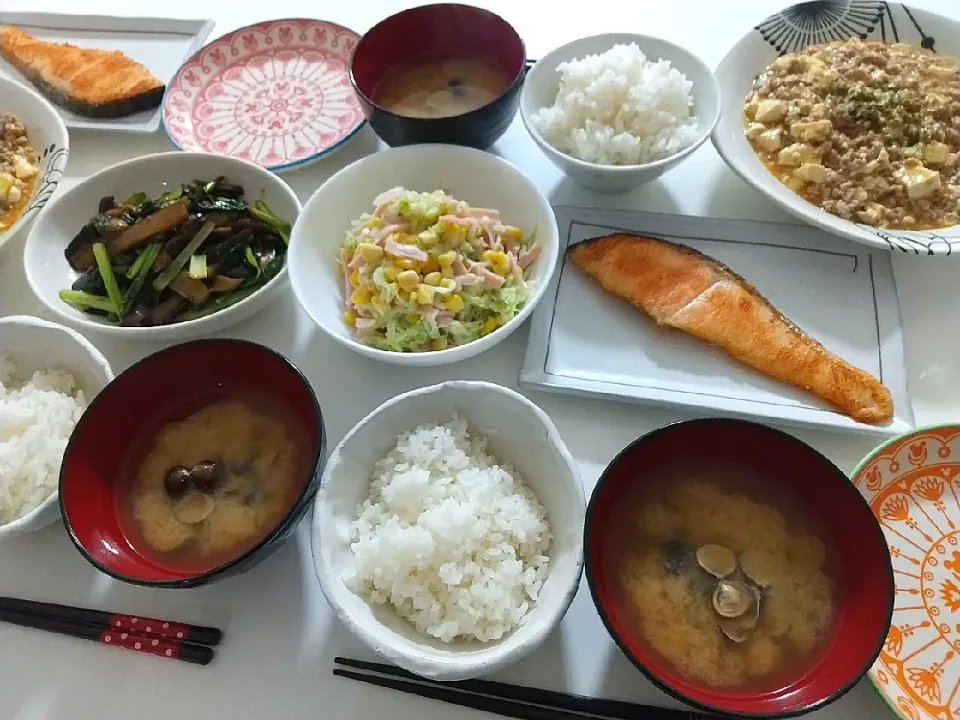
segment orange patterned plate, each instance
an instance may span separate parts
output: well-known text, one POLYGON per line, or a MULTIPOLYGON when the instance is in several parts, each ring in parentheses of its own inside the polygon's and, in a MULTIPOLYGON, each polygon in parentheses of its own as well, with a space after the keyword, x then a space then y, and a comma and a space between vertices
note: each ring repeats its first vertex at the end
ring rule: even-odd
POLYGON ((881 654, 868 675, 893 710, 907 720, 960 720, 960 424, 922 428, 894 439, 874 451, 854 471, 853 482, 868 501, 884 531, 892 558, 896 584, 896 598, 891 627, 881 654))

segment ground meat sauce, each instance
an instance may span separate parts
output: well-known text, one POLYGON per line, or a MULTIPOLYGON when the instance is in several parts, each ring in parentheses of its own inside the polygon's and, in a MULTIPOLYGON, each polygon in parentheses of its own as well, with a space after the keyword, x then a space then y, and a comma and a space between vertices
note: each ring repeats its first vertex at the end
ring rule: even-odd
POLYGON ((31 143, 24 125, 15 115, 0 112, 0 233, 12 226, 22 212, 29 200, 38 169, 38 155, 31 143))
POLYGON ((797 194, 831 214, 871 226, 912 230, 939 228, 958 224, 960 131, 960 65, 956 59, 915 46, 853 39, 808 47, 777 59, 756 79, 744 105, 745 134, 760 159, 775 176, 797 194))

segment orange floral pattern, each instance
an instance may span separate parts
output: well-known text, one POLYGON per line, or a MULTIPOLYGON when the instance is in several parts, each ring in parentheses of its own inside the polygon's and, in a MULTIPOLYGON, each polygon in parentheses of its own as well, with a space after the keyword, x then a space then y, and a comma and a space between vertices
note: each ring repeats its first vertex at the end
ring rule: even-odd
POLYGON ((907 720, 960 720, 960 481, 960 424, 917 431, 882 448, 859 468, 852 480, 870 504, 883 529, 891 552, 897 588, 893 621, 880 655, 869 675, 881 693, 907 720))

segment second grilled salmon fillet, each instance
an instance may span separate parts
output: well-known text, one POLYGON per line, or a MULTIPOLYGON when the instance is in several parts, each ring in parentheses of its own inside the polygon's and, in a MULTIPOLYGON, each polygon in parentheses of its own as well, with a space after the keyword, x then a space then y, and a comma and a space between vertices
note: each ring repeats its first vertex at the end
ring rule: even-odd
POLYGON ((812 392, 854 419, 866 423, 881 423, 893 417, 893 404, 889 390, 870 374, 853 366, 829 351, 782 315, 750 285, 723 264, 687 247, 640 235, 614 234, 580 242, 567 250, 569 258, 608 291, 629 301, 661 325, 679 329, 722 348, 737 360, 773 378, 812 392))
POLYGON ((103 118, 121 117, 160 106, 164 91, 164 84, 142 65, 121 52, 79 47, 64 43, 57 43, 40 40, 16 27, 0 25, 0 56, 15 67, 52 101, 71 111, 84 116, 103 118))

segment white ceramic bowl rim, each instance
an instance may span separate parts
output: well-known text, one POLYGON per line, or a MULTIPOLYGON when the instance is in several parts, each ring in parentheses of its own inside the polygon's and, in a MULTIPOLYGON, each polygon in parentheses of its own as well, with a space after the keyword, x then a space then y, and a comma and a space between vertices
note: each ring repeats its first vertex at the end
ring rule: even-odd
MULTIPOLYGON (((530 316, 548 288, 555 272, 560 251, 558 230, 554 211, 549 201, 523 173, 511 163, 491 153, 463 146, 436 143, 432 144, 395 147, 362 158, 341 169, 322 184, 305 204, 293 233, 290 246, 291 284, 298 301, 304 310, 325 333, 340 344, 363 355, 390 364, 426 366, 442 365, 471 357, 492 347, 506 338, 530 316), (526 303, 512 319, 489 334, 464 344, 433 351, 417 353, 404 353, 385 350, 365 345, 357 340, 350 333, 340 334, 329 327, 319 318, 313 303, 304 301, 304 285, 313 281, 311 277, 302 277, 302 265, 293 267, 301 246, 309 245, 312 241, 300 235, 312 232, 306 229, 316 206, 326 203, 325 190, 355 180, 354 175, 363 176, 367 171, 364 167, 365 163, 388 162, 392 158, 401 163, 411 156, 427 156, 431 154, 442 156, 446 154, 459 155, 462 162, 478 161, 512 174, 529 190, 528 205, 535 205, 541 216, 552 220, 552 227, 538 226, 538 240, 544 251, 553 250, 552 245, 557 244, 552 258, 548 252, 542 252, 532 267, 536 268, 536 283, 526 303), (547 232, 553 240, 547 243, 547 232)), ((368 211, 372 196, 365 200, 364 212, 368 211)), ((395 184, 389 181, 384 184, 383 191, 395 184)), ((334 230, 339 233, 346 232, 348 226, 334 230)), ((426 192, 429 188, 411 188, 426 192)), ((330 256, 332 262, 335 254, 332 250, 330 256)), ((469 165, 463 172, 469 173, 469 165)))
MULTIPOLYGON (((96 364, 103 368, 108 378, 112 379, 114 374, 110 364, 100 351, 82 335, 78 332, 63 325, 32 316, 20 315, 13 315, 0 318, 0 325, 22 325, 53 330, 63 333, 84 350, 96 364)), ((5 536, 18 534, 33 523, 35 519, 58 501, 59 491, 55 490, 39 505, 20 517, 8 523, 0 525, 0 540, 5 536)))
MULTIPOLYGON (((46 297, 33 288, 30 270, 26 272, 28 281, 38 298, 53 311, 73 324, 92 330, 103 332, 107 331, 132 338, 161 339, 159 331, 175 328, 178 337, 187 337, 190 333, 199 334, 212 318, 219 318, 226 314, 238 313, 261 295, 269 292, 287 281, 289 261, 288 257, 281 271, 273 278, 255 292, 238 302, 210 315, 170 325, 147 327, 132 327, 109 325, 91 320, 81 314, 67 316, 63 307, 51 305, 46 297)), ((178 151, 174 150, 149 154, 125 160, 107 167, 88 177, 62 194, 46 205, 37 216, 35 227, 40 227, 47 215, 56 211, 59 205, 86 188, 99 182, 113 173, 136 165, 147 165, 156 160, 181 158, 213 158, 217 161, 243 166, 262 177, 269 177, 286 193, 299 214, 302 210, 302 204, 296 194, 288 184, 269 170, 247 160, 211 153, 178 151)), ((172 178, 171 182, 186 182, 189 178, 178 181, 172 178)), ((78 220, 77 231, 85 220, 78 220)), ((28 256, 25 250, 24 258, 25 264, 28 256)), ((26 243, 31 241, 33 230, 26 243)))
MULTIPOLYGON (((378 624, 375 630, 355 621, 337 600, 334 590, 335 584, 343 584, 343 580, 328 568, 326 552, 318 543, 319 530, 315 527, 311 545, 315 570, 324 596, 340 620, 361 639, 391 661, 425 676, 440 679, 461 679, 491 672, 512 662, 540 644, 552 631, 566 612, 579 587, 583 564, 583 545, 578 543, 576 559, 577 577, 566 601, 549 617, 543 617, 538 624, 527 623, 506 636, 500 645, 482 659, 473 658, 474 652, 467 651, 458 657, 435 661, 425 654, 412 655, 393 648, 378 624)), ((412 398, 443 393, 450 390, 479 390, 498 393, 519 404, 534 415, 545 432, 547 440, 568 470, 573 481, 580 484, 580 493, 573 493, 578 499, 578 508, 581 525, 579 535, 582 540, 586 501, 575 460, 564 443, 556 427, 545 412, 525 396, 509 388, 485 381, 462 381, 456 380, 416 389, 393 398, 369 413, 350 430, 331 453, 323 472, 316 502, 318 507, 324 502, 325 490, 333 475, 340 469, 342 452, 355 436, 374 423, 379 414, 412 398)))
MULTIPOLYGON (((552 150, 566 159, 572 164, 585 170, 613 173, 628 173, 643 169, 655 169, 670 165, 694 152, 710 138, 721 116, 721 105, 718 100, 716 109, 709 121, 699 133, 697 138, 691 145, 672 155, 651 162, 627 165, 608 165, 583 161, 550 145, 529 121, 527 116, 521 111, 522 120, 528 131, 552 150)), ((603 33, 596 35, 584 37, 556 48, 538 60, 529 71, 527 75, 534 73, 539 65, 554 68, 561 62, 560 57, 567 55, 570 47, 583 42, 611 38, 611 46, 616 43, 625 41, 631 36, 642 51, 644 41, 652 40, 670 47, 679 55, 685 55, 693 62, 701 67, 705 75, 710 77, 712 91, 719 100, 721 93, 720 86, 712 70, 698 55, 674 43, 658 37, 631 33, 603 33)))

